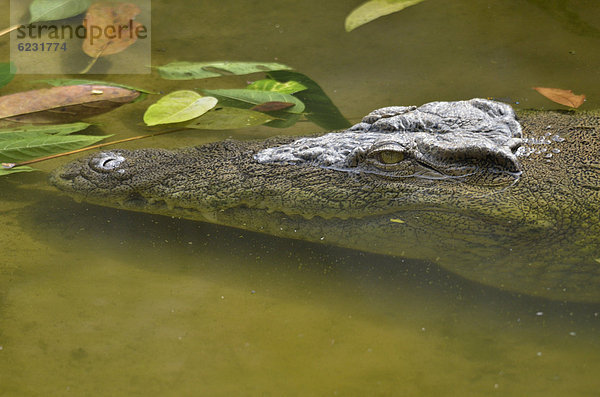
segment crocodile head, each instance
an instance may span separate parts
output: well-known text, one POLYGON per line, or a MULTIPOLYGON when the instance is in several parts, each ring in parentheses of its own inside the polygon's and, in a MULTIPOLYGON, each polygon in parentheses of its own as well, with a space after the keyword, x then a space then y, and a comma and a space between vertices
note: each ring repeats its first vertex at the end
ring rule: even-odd
MULTIPOLYGON (((470 279, 512 290, 563 299, 600 300, 600 286, 570 280, 562 261, 582 260, 570 251, 551 250, 552 235, 564 236, 564 206, 551 204, 548 198, 562 189, 561 185, 543 182, 548 171, 544 162, 531 162, 520 148, 523 140, 521 127, 509 105, 481 99, 458 102, 434 102, 418 107, 393 107, 376 110, 348 130, 317 136, 297 138, 275 138, 262 141, 226 141, 175 150, 153 149, 104 151, 65 165, 52 173, 50 183, 76 198, 87 202, 124 209, 174 216, 217 223, 280 236, 334 244, 374 252, 431 260, 470 279), (530 247, 541 244, 552 256, 552 261, 541 257, 538 250, 530 247)), ((595 248, 586 254, 585 262, 598 253, 595 248)), ((596 278, 600 271, 590 270, 596 278)), ((560 194, 573 193, 566 188, 560 194)), ((569 222, 577 222, 573 214, 569 222)))
POLYGON ((211 214, 237 207, 252 208, 308 218, 319 217, 359 218, 394 212, 400 208, 426 202, 443 207, 447 205, 444 197, 454 196, 458 188, 462 193, 487 194, 516 182, 522 172, 516 153, 521 141, 521 128, 512 109, 506 104, 476 99, 471 101, 430 103, 419 107, 393 107, 376 110, 365 117, 362 122, 345 131, 298 139, 277 138, 259 142, 227 141, 178 150, 148 149, 131 151, 118 149, 101 152, 66 165, 51 175, 51 183, 77 198, 94 203, 150 212, 195 212, 214 218, 211 214))

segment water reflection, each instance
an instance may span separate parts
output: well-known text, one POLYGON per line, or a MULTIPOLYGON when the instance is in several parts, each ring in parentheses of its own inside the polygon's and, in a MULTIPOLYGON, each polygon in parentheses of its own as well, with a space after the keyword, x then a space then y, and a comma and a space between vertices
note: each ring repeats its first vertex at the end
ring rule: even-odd
POLYGON ((3 297, 3 354, 12 365, 2 370, 10 375, 9 390, 19 391, 23 382, 36 382, 35 390, 68 390, 84 394, 99 387, 107 394, 139 390, 179 393, 200 388, 209 395, 244 394, 248 390, 280 392, 293 395, 298 390, 318 394, 371 393, 392 394, 399 389, 419 394, 463 395, 468 390, 488 391, 502 388, 508 392, 572 391, 575 383, 584 393, 592 390, 591 375, 600 363, 590 352, 599 350, 599 305, 565 304, 506 293, 463 280, 430 264, 283 239, 206 224, 76 204, 51 192, 38 192, 39 203, 16 210, 11 217, 21 228, 21 236, 29 236, 29 255, 12 272, 3 297), (36 372, 58 366, 65 369, 64 376, 36 376, 36 372), (36 357, 36 364, 27 371, 21 371, 28 357, 36 357), (102 380, 111 377, 110 385, 102 380))

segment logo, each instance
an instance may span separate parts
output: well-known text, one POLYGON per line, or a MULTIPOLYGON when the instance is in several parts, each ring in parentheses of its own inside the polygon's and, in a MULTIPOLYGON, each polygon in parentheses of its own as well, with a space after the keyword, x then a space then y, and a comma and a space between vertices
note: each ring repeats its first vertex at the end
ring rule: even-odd
POLYGON ((62 2, 58 7, 50 2, 32 2, 27 10, 21 0, 11 0, 11 24, 15 27, 11 34, 11 60, 16 66, 17 73, 38 74, 71 74, 82 73, 105 74, 150 74, 151 52, 150 0, 139 0, 128 2, 62 2))

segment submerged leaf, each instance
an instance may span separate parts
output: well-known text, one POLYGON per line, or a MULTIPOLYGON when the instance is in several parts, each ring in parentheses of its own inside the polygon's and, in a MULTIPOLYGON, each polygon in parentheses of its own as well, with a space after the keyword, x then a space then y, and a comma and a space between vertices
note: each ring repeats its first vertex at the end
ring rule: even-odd
POLYGON ((7 119, 12 121, 34 123, 62 123, 74 121, 107 112, 134 100, 141 94, 137 91, 118 87, 101 85, 74 85, 35 90, 8 95, 0 97, 0 119, 7 119))
POLYGON ((304 104, 297 98, 292 95, 269 91, 265 91, 242 89, 218 89, 216 90, 204 90, 204 93, 218 97, 226 98, 246 104, 257 105, 268 102, 287 102, 292 103, 295 105, 285 110, 291 113, 302 113, 305 108, 304 104))
POLYGON ((276 128, 288 128, 295 124, 300 120, 301 116, 300 114, 287 113, 283 111, 279 112, 274 112, 273 116, 277 118, 265 124, 265 126, 276 128))
POLYGON ((345 30, 349 32, 359 27, 380 17, 396 12, 400 11, 410 6, 417 4, 425 0, 371 0, 362 4, 351 12, 346 18, 345 23, 345 30))
POLYGON ((215 130, 236 129, 263 124, 272 120, 270 116, 262 113, 247 109, 243 109, 226 107, 222 107, 206 113, 189 124, 185 127, 196 129, 208 129, 215 130))
POLYGON ((91 124, 80 122, 76 123, 55 125, 28 125, 20 127, 5 129, 0 129, 0 141, 4 141, 8 140, 30 138, 34 136, 47 135, 66 135, 86 129, 91 124))
POLYGON ((306 105, 305 114, 306 118, 314 123, 327 130, 334 130, 347 128, 351 125, 340 112, 334 104, 317 83, 305 75, 294 71, 273 71, 268 74, 269 77, 280 82, 295 81, 300 83, 308 89, 295 93, 295 97, 299 99, 306 105))
POLYGON ((111 55, 122 51, 137 41, 137 28, 142 26, 141 24, 132 20, 142 11, 137 5, 129 3, 94 3, 88 10, 86 14, 85 21, 87 36, 83 43, 83 51, 91 57, 96 58, 99 56, 111 55), (113 34, 106 33, 108 27, 119 27, 118 31, 113 34), (93 30, 99 28, 103 33, 96 37, 93 30), (122 27, 126 27, 126 29, 121 30, 122 27))
POLYGON ((585 95, 577 95, 572 92, 572 90, 567 90, 555 88, 537 87, 532 88, 545 97, 556 103, 557 103, 574 108, 577 108, 583 104, 585 100, 585 95))
POLYGON ((50 21, 64 19, 83 13, 91 4, 91 0, 34 0, 29 7, 31 18, 29 23, 44 21, 50 21))
POLYGON ((240 75, 277 70, 291 70, 289 66, 277 63, 238 62, 231 62, 220 61, 216 62, 174 62, 158 67, 157 68, 161 77, 165 79, 178 80, 202 79, 229 75, 240 75))
POLYGON ((15 65, 11 62, 9 63, 0 63, 0 88, 4 86, 10 82, 13 78, 15 74, 15 65))
POLYGON ((257 105, 249 109, 256 111, 261 112, 270 112, 282 110, 294 106, 294 103, 285 102, 271 101, 273 102, 268 102, 257 105))
POLYGON ((17 162, 74 150, 96 143, 108 137, 109 136, 66 135, 68 136, 58 135, 38 135, 31 138, 22 138, 0 141, 0 162, 17 162))
POLYGON ((217 104, 218 100, 213 97, 204 97, 193 91, 184 90, 173 92, 163 97, 157 102, 149 107, 146 111, 143 118, 145 123, 149 126, 187 121, 198 117, 210 110, 217 104))
POLYGON ((86 15, 84 22, 87 37, 83 42, 82 49, 89 56, 93 58, 85 69, 80 73, 87 73, 93 66, 99 57, 119 53, 135 43, 138 37, 138 29, 142 28, 142 25, 134 20, 141 11, 137 5, 129 3, 103 3, 99 2, 90 6, 86 15), (111 27, 112 31, 108 32, 111 27))
POLYGON ((264 79, 253 82, 245 88, 249 89, 267 91, 272 91, 287 94, 293 94, 297 92, 302 91, 307 89, 307 87, 298 82, 294 81, 289 81, 282 83, 272 79, 264 79))

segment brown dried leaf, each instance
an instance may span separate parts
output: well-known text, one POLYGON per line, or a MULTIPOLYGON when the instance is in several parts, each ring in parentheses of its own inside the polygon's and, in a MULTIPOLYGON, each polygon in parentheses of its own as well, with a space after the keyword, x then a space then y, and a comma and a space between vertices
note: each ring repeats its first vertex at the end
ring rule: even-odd
POLYGON ((577 108, 583 104, 585 100, 585 95, 578 95, 574 94, 571 90, 567 90, 555 88, 537 87, 533 87, 537 92, 554 102, 567 106, 574 108, 577 108))
POLYGON ((18 122, 39 123, 68 123, 109 111, 134 100, 141 94, 137 91, 115 86, 97 85, 71 85, 35 90, 0 96, 0 118, 18 122))
POLYGON ((133 20, 141 11, 137 5, 128 3, 96 3, 91 5, 88 9, 84 22, 87 32, 87 37, 83 44, 83 51, 91 57, 96 58, 100 56, 115 54, 122 51, 134 43, 137 39, 137 28, 143 26, 139 23, 133 20))
POLYGON ((281 110, 292 107, 296 104, 293 103, 277 101, 270 101, 272 102, 267 102, 259 104, 249 109, 260 112, 269 112, 281 110))

